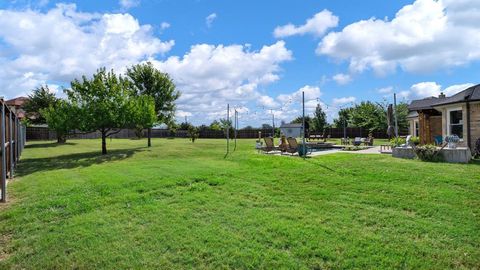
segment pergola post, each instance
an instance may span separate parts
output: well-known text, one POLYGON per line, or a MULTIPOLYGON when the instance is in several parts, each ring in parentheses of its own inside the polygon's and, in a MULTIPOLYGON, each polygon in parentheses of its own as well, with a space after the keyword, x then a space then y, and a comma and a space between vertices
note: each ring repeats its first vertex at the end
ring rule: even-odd
POLYGON ((1 120, 0 129, 1 127, 0 134, 0 143, 1 157, 0 178, 1 192, 1 196, 0 201, 2 202, 6 202, 6 167, 7 169, 6 162, 6 155, 5 138, 6 134, 5 129, 5 105, 1 99, 0 101, 1 105, 0 107, 1 111, 0 122, 1 120))

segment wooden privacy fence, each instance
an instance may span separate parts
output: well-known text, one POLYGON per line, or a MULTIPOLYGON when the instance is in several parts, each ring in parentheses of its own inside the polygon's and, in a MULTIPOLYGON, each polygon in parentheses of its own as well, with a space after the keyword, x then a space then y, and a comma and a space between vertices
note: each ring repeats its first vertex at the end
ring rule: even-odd
POLYGON ((13 108, 10 108, 5 104, 3 99, 0 99, 0 152, 1 156, 0 169, 0 202, 6 202, 7 190, 7 178, 14 178, 14 170, 18 162, 26 141, 26 129, 20 122, 13 108))
MULTIPOLYGON (((27 140, 56 140, 56 132, 45 127, 27 127, 26 132, 26 136, 27 140)), ((167 129, 152 129, 152 138, 170 138, 174 137, 179 138, 187 138, 189 133, 185 130, 178 130, 174 132, 167 129)), ((258 138, 258 133, 261 132, 263 137, 268 136, 272 136, 272 129, 243 129, 237 131, 237 138, 258 138)), ((225 133, 223 130, 199 129, 199 138, 225 138, 225 133)), ((346 136, 352 138, 357 137, 367 137, 370 132, 366 129, 358 128, 346 128, 346 136)), ((80 133, 69 136, 72 139, 96 139, 101 138, 101 134, 98 132, 93 132, 84 134, 80 133)), ((334 138, 342 138, 344 135, 344 128, 327 128, 325 131, 325 135, 334 138)), ((112 135, 112 138, 135 138, 136 134, 134 130, 126 129, 122 129, 119 133, 112 135)), ((385 131, 373 131, 372 133, 374 138, 388 138, 388 137, 385 131)), ((408 134, 408 130, 402 130, 398 133, 403 136, 408 134)), ((318 132, 311 132, 311 134, 323 134, 318 132)), ((144 131, 142 136, 146 137, 146 131, 144 131)))

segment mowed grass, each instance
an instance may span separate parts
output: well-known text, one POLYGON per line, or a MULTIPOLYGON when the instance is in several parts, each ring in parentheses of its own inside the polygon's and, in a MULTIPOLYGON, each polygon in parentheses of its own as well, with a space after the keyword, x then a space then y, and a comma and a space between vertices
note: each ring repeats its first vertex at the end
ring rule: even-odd
POLYGON ((258 154, 253 150, 254 140, 240 140, 236 151, 224 159, 225 140, 199 140, 193 144, 183 139, 154 139, 152 148, 145 148, 145 140, 108 140, 109 155, 100 156, 100 140, 73 140, 61 146, 48 142, 29 143, 17 172, 17 179, 8 185, 12 202, 0 208, 0 268, 5 269, 238 269, 474 269, 480 268, 480 166, 476 164, 461 165, 394 159, 385 155, 365 155, 342 153, 306 159, 258 154))

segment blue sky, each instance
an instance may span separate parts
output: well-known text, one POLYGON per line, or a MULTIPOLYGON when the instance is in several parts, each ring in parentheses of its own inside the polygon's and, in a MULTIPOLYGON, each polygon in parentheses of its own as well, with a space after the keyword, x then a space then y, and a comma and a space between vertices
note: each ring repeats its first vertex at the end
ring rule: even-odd
POLYGON ((289 121, 300 114, 299 92, 307 91, 307 112, 311 112, 318 102, 325 108, 331 122, 340 107, 364 100, 381 101, 385 98, 391 100, 395 91, 403 101, 439 94, 442 90, 449 95, 477 82, 480 54, 479 43, 480 29, 475 23, 480 17, 480 2, 473 0, 432 0, 398 1, 368 0, 358 3, 351 1, 252 1, 167 0, 43 1, 16 0, 0 2, 0 61, 3 71, 0 77, 0 94, 9 97, 24 95, 37 85, 47 83, 60 93, 62 87, 68 87, 70 80, 83 74, 89 75, 100 66, 112 68, 121 73, 126 66, 146 60, 151 61, 160 69, 171 74, 183 94, 178 106, 178 119, 185 117, 198 124, 207 123, 224 116, 227 102, 240 111, 242 125, 259 125, 273 111, 279 120, 289 121))

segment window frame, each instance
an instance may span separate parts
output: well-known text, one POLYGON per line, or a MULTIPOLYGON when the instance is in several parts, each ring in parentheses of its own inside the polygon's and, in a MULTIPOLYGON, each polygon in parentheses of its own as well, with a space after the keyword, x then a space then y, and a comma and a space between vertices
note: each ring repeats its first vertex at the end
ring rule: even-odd
MULTIPOLYGON (((463 108, 461 107, 453 107, 455 108, 451 108, 447 109, 447 136, 453 135, 451 133, 451 127, 452 127, 450 114, 451 114, 452 111, 461 111, 462 113, 462 124, 452 124, 455 125, 461 125, 462 127, 462 137, 460 137, 460 141, 463 141, 464 133, 463 135, 464 124, 465 124, 463 108)), ((458 135, 457 133, 456 135, 458 135)))

